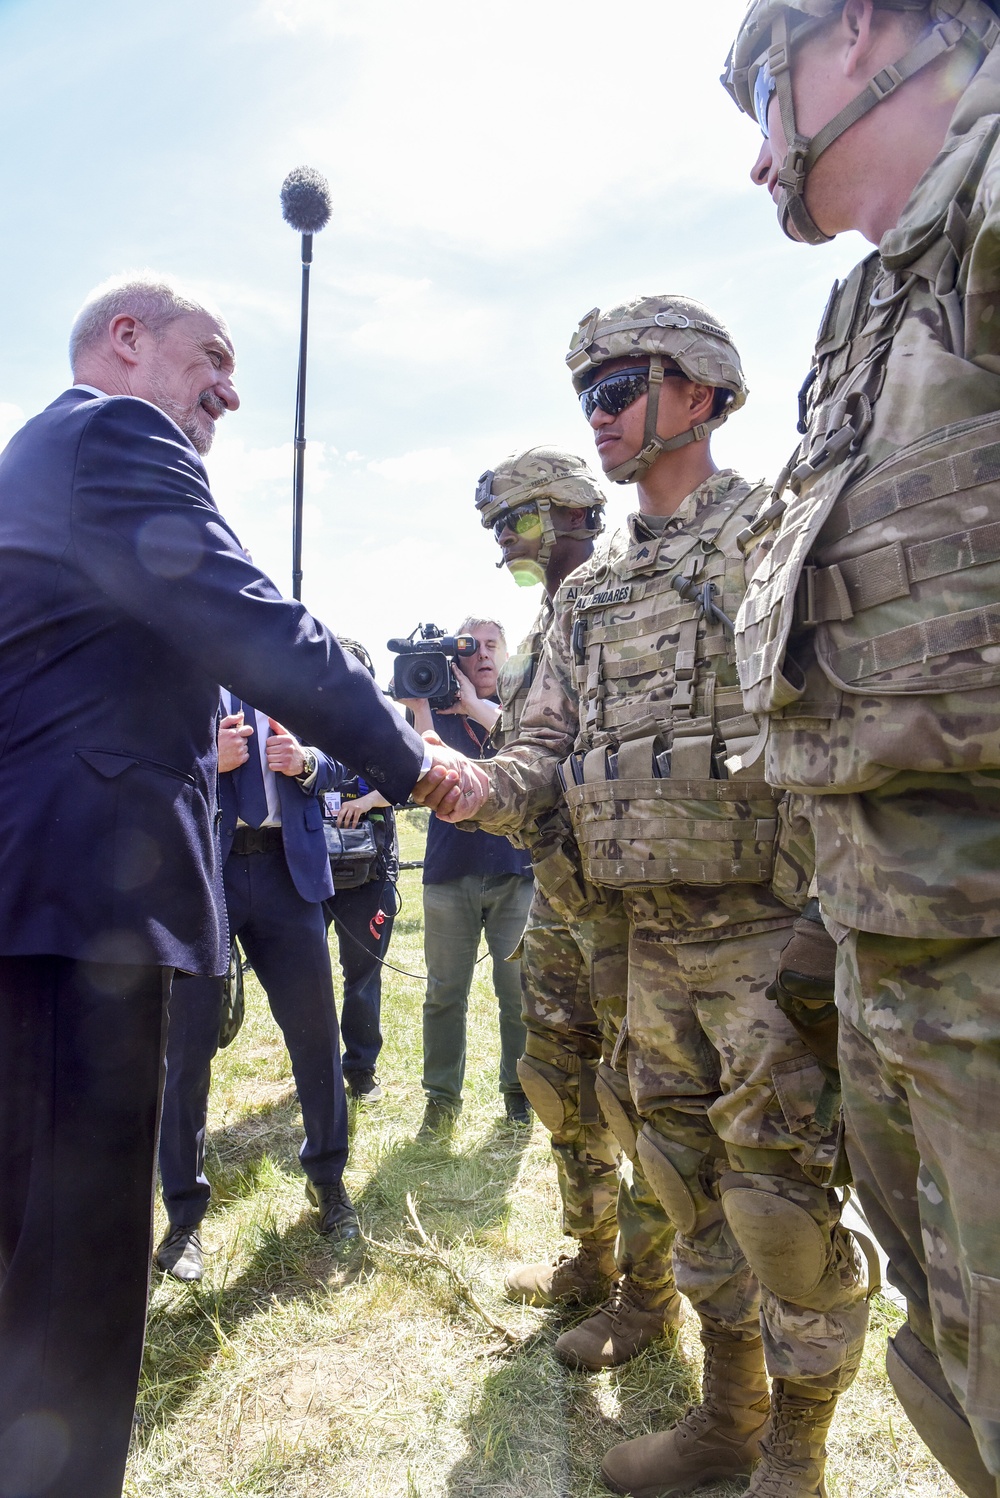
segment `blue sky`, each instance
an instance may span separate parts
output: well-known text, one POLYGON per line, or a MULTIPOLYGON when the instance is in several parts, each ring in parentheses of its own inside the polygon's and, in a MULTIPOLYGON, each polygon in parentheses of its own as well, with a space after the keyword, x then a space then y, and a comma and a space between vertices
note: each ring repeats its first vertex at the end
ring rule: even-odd
MULTIPOLYGON (((236 341, 242 410, 224 422, 207 463, 218 502, 250 550, 283 589, 290 586, 291 445, 298 316, 298 240, 280 218, 279 187, 291 167, 310 163, 331 181, 333 221, 316 240, 308 412, 304 600, 332 627, 365 640, 387 676, 386 638, 429 618, 453 628, 465 612, 497 613, 513 639, 526 629, 539 598, 494 569, 496 550, 471 505, 477 475, 512 450, 552 442, 592 459, 592 437, 576 405, 562 358, 576 323, 592 306, 668 289, 701 297, 731 325, 742 353, 752 397, 716 442, 717 458, 755 477, 776 473, 794 445, 795 395, 830 284, 867 249, 855 235, 815 251, 785 242, 769 201, 747 179, 759 137, 716 82, 744 0, 681 5, 680 0, 509 0, 496 8, 461 0, 385 0, 368 6, 329 0, 231 0, 228 5, 0 0, 0 199, 5 213, 0 310, 0 438, 68 384, 65 341, 74 312, 92 285, 119 270, 144 265, 174 273, 223 307, 236 341)), ((635 491, 611 485, 611 523, 626 515, 635 491)))

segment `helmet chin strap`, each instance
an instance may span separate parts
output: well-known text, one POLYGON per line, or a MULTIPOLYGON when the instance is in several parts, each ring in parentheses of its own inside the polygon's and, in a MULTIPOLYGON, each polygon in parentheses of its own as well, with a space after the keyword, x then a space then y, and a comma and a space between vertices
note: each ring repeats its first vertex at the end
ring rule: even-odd
MULTIPOLYGON (((775 19, 766 63, 775 82, 783 131, 788 145, 776 181, 781 190, 777 209, 781 228, 788 237, 813 245, 829 242, 832 237, 821 230, 806 207, 804 196, 807 176, 821 155, 849 128, 929 64, 954 49, 967 34, 974 37, 987 53, 1000 41, 1000 28, 994 16, 975 0, 938 0, 938 12, 948 13, 898 61, 880 70, 859 95, 812 137, 800 135, 796 126, 790 67, 791 38, 786 10, 775 19)), ((826 22, 814 21, 796 29, 793 37, 797 43, 826 22)))
POLYGON ((642 447, 636 455, 606 472, 606 476, 614 483, 636 483, 653 465, 663 453, 676 450, 691 443, 704 440, 727 420, 727 411, 670 439, 661 438, 656 432, 660 391, 663 383, 663 361, 658 355, 651 355, 650 360, 648 393, 642 447))
MULTIPOLYGON (((543 575, 555 545, 560 538, 582 540, 595 538, 604 531, 604 523, 598 506, 574 506, 570 508, 587 509, 596 523, 588 526, 584 529, 563 527, 556 522, 555 516, 564 506, 554 505, 546 495, 536 499, 542 530, 542 538, 537 556, 533 559, 543 575)), ((497 571, 507 566, 507 562, 502 558, 496 565, 497 571)))

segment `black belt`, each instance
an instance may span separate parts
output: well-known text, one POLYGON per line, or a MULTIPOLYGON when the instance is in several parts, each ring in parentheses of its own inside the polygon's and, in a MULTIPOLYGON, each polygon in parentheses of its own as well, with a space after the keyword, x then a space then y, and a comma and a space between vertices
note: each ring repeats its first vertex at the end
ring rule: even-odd
POLYGON ((281 827, 268 827, 252 828, 248 826, 237 826, 230 852, 237 855, 244 855, 279 851, 283 849, 282 831, 281 827))

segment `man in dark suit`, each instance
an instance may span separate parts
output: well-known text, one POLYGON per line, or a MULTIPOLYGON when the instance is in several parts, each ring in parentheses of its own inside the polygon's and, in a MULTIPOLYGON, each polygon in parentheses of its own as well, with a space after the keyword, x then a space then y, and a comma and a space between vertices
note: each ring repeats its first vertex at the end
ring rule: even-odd
POLYGON ((413 792, 428 804, 457 803, 475 781, 446 749, 424 744, 380 694, 369 675, 300 604, 285 600, 252 563, 214 504, 202 462, 219 416, 237 407, 232 340, 222 319, 151 278, 117 284, 92 297, 75 324, 70 354, 76 385, 23 427, 0 456, 0 1160, 0 1471, 9 1490, 44 1498, 114 1498, 120 1492, 140 1361, 150 1253, 150 1213, 167 995, 173 969, 218 976, 228 957, 215 829, 215 723, 220 680, 246 700, 262 703, 333 757, 350 762, 394 802, 413 792))
MULTIPOLYGON (((272 719, 223 692, 224 715, 217 734, 223 877, 230 935, 240 941, 262 985, 288 1048, 303 1118, 305 1139, 299 1156, 308 1181, 307 1196, 319 1208, 319 1230, 335 1241, 358 1236, 358 1219, 341 1181, 348 1154, 347 1112, 323 901, 334 894, 319 797, 334 784, 335 763, 320 751, 306 747, 272 719)), ((200 1281, 204 1267, 199 1228, 211 1195, 203 1169, 211 1064, 218 1047, 223 980, 211 977, 176 978, 171 993, 159 1157, 162 1194, 171 1227, 156 1251, 155 1264, 179 1280, 200 1281)))

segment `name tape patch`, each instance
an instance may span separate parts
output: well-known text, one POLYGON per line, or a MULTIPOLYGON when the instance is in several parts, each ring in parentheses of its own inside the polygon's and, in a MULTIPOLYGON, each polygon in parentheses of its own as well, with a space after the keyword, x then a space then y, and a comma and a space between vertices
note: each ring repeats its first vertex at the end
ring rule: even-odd
POLYGON ((623 584, 617 586, 596 591, 577 600, 576 609, 580 611, 603 606, 623 604, 631 600, 632 584, 623 584))

